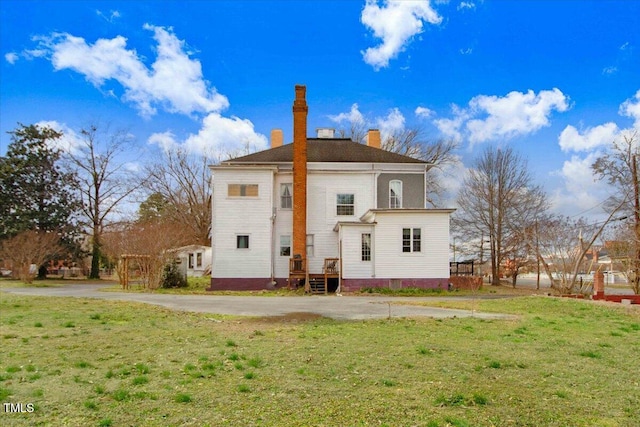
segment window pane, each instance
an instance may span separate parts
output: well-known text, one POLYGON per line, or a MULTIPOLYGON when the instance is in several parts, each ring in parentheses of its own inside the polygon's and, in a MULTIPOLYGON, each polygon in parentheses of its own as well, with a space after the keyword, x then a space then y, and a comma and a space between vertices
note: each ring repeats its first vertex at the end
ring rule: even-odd
POLYGON ((236 197, 240 196, 240 185, 238 184, 228 184, 228 196, 231 197, 236 197))
POLYGON ((337 203, 340 204, 353 204, 354 202, 354 195, 352 194, 338 194, 337 197, 337 203))
POLYGON ((245 193, 244 195, 248 197, 257 197, 258 195, 258 185, 256 184, 249 184, 244 186, 245 188, 245 193))
POLYGON ((409 228, 403 228, 402 244, 402 248, 403 252, 411 252, 411 229, 409 228))
POLYGON ((307 257, 313 256, 314 254, 314 235, 309 234, 307 235, 306 236, 306 253, 307 257))
POLYGON ((196 267, 202 267, 202 253, 197 253, 196 256, 196 267))
POLYGON ((247 235, 238 235, 237 238, 237 248, 240 249, 248 249, 249 247, 249 236, 247 235))
POLYGON ((354 194, 337 194, 337 199, 336 197, 337 204, 336 215, 354 215, 354 194))
POLYGON ((189 253, 188 256, 188 267, 189 269, 193 269, 194 267, 194 255, 193 253, 189 253))
POLYGON ((280 256, 290 256, 291 252, 291 236, 285 235, 284 236, 280 236, 280 256))
POLYGON ((414 228, 413 231, 413 252, 420 252, 421 250, 421 229, 419 228, 414 228))
POLYGON ((280 190, 281 198, 281 208, 286 209, 291 209, 292 207, 292 184, 290 183, 283 183, 285 184, 281 184, 280 190))
POLYGON ((258 197, 258 184, 228 184, 228 197, 258 197))
POLYGON ((354 207, 352 206, 337 206, 337 215, 354 215, 354 207))
POLYGON ((370 261, 371 259, 371 234, 369 233, 363 233, 361 236, 361 257, 362 261, 370 261))
POLYGON ((389 208, 402 208, 402 181, 394 180, 389 182, 389 208))

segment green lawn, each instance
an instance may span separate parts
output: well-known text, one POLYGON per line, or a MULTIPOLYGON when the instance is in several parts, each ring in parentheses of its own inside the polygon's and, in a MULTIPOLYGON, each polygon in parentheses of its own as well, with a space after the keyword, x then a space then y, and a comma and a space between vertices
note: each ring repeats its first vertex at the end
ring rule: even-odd
POLYGON ((640 426, 640 316, 639 309, 543 296, 474 302, 480 310, 519 314, 518 321, 485 321, 478 319, 401 319, 347 322, 298 315, 269 319, 252 319, 177 312, 140 304, 68 298, 24 297, 0 293, 0 403, 33 403, 33 413, 7 413, 4 404, 0 411, 0 425, 143 426, 640 426))

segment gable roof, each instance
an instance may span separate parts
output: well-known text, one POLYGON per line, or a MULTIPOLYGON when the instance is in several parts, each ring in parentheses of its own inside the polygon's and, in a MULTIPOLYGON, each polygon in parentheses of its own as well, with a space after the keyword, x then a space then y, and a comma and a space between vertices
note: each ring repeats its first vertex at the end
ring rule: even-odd
MULTIPOLYGON (((406 156, 358 143, 346 138, 307 138, 307 162, 353 162, 376 163, 409 163, 428 164, 425 161, 406 156)), ((253 164, 284 163, 293 161, 293 143, 288 144, 222 162, 224 164, 253 164)))

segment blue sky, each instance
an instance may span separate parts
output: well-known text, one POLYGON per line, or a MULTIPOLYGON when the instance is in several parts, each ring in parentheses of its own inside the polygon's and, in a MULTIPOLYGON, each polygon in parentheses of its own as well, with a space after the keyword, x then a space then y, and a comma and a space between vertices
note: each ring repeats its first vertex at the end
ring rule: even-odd
POLYGON ((66 132, 70 145, 80 128, 94 121, 128 129, 137 139, 128 159, 134 166, 169 144, 185 144, 194 150, 214 150, 224 155, 248 143, 256 149, 266 148, 272 128, 283 128, 286 142, 291 140, 291 110, 295 84, 306 84, 310 137, 316 127, 345 128, 347 118, 362 120, 385 133, 395 129, 421 127, 428 139, 455 138, 460 141, 459 163, 451 166, 443 178, 454 195, 464 170, 487 145, 512 146, 527 159, 537 182, 546 188, 557 213, 597 215, 609 189, 593 181, 589 166, 611 140, 627 130, 640 127, 640 1, 294 1, 136 1, 121 2, 1 0, 0 9, 0 155, 4 153, 17 123, 47 123, 66 132))

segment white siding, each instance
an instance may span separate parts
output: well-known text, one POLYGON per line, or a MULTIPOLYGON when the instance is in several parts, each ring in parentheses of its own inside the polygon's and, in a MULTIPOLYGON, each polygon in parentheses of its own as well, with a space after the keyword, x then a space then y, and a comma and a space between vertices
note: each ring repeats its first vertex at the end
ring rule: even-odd
POLYGON ((401 213, 385 212, 376 214, 375 238, 375 273, 377 278, 438 278, 449 277, 449 213, 401 213), (422 233, 421 253, 402 253, 402 228, 421 228, 422 233))
POLYGON ((246 277, 270 277, 271 271, 271 230, 273 171, 269 170, 243 169, 230 168, 229 170, 215 169, 212 209, 212 221, 213 237, 212 241, 213 255, 212 276, 223 278, 246 277), (227 197, 227 187, 228 183, 239 184, 258 184, 258 197, 227 197), (236 235, 249 235, 249 249, 236 249, 236 235))
POLYGON ((277 173, 274 182, 274 205, 276 212, 274 249, 275 259, 275 272, 274 277, 279 278, 284 278, 289 276, 289 262, 290 256, 280 256, 280 236, 284 235, 288 235, 292 238, 292 223, 293 213, 292 209, 282 209, 280 206, 280 183, 293 183, 293 174, 290 171, 277 173))
POLYGON ((370 225, 366 226, 356 225, 346 225, 342 227, 342 277, 349 279, 354 278, 367 279, 373 277, 374 251, 373 243, 374 233, 374 226, 370 225), (371 261, 362 261, 361 252, 361 235, 364 233, 370 233, 372 236, 372 257, 371 261))
MULTIPOLYGON (((349 172, 345 173, 324 171, 309 170, 307 186, 307 234, 314 235, 314 253, 308 259, 310 273, 321 273, 325 258, 339 257, 338 233, 333 230, 338 221, 356 221, 368 210, 374 206, 375 188, 372 188, 373 172, 363 172, 356 174, 349 172), (336 200, 337 194, 354 194, 354 216, 338 216, 336 210, 336 200)), ((280 183, 292 182, 292 175, 290 171, 284 171, 277 174, 274 183, 275 204, 277 215, 275 225, 275 236, 274 248, 276 256, 275 265, 275 277, 288 277, 289 257, 279 256, 279 244, 281 235, 292 235, 292 211, 288 209, 280 209, 279 194, 280 183)))
POLYGON ((368 210, 374 206, 374 199, 375 189, 371 187, 372 173, 363 172, 356 174, 350 173, 310 171, 308 179, 307 219, 307 234, 314 234, 314 256, 309 259, 310 273, 321 273, 325 258, 339 257, 338 234, 334 229, 337 221, 356 221, 368 210), (354 194, 354 216, 338 216, 336 210, 336 200, 338 194, 354 194))

